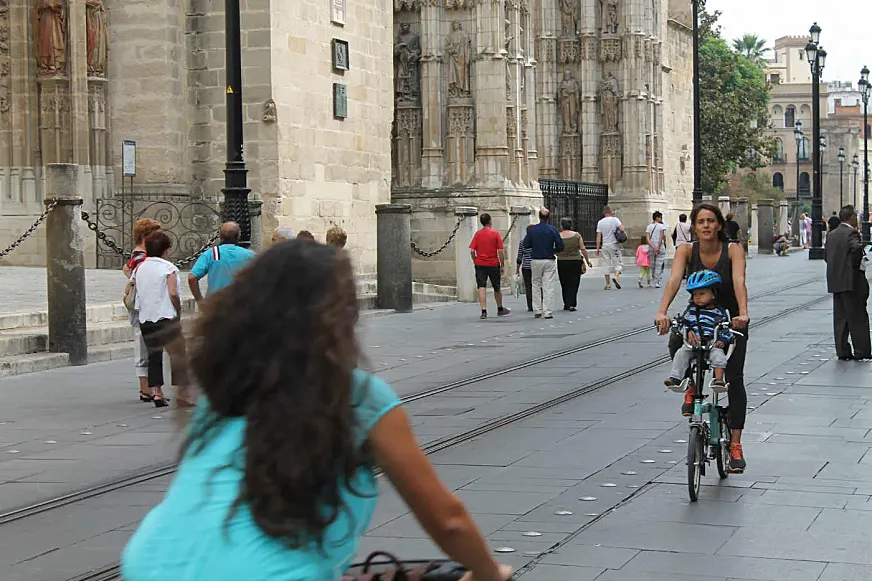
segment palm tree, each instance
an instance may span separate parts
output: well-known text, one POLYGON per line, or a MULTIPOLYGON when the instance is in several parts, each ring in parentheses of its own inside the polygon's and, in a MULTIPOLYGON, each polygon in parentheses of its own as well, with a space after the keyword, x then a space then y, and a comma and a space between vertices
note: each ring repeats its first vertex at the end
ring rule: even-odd
POLYGON ((740 38, 734 39, 733 44, 733 48, 739 53, 743 55, 756 64, 761 65, 765 62, 764 56, 769 49, 765 47, 766 41, 755 34, 745 34, 740 38))

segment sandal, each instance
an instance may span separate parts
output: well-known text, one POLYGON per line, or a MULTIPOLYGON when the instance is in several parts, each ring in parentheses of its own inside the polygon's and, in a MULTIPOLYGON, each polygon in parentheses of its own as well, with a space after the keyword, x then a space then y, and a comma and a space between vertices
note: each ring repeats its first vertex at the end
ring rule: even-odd
POLYGON ((154 396, 153 400, 155 407, 159 408, 161 407, 165 407, 169 405, 168 400, 169 399, 161 396, 154 396))
POLYGON ((140 402, 152 402, 154 398, 154 396, 150 394, 147 394, 141 391, 140 390, 139 395, 140 402))

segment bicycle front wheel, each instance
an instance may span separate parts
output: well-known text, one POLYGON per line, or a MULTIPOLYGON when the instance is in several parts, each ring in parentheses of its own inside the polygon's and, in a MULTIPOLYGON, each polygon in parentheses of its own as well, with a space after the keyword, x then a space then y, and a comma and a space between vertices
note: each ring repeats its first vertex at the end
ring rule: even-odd
POLYGON ((690 430, 688 441, 687 464, 688 486, 688 491, 691 502, 696 502, 698 499, 701 483, 704 459, 704 446, 702 430, 697 426, 693 426, 690 430))
POLYGON ((721 479, 726 479, 729 474, 730 450, 731 431, 728 422, 726 410, 722 408, 718 408, 718 415, 719 442, 716 459, 718 474, 721 479))

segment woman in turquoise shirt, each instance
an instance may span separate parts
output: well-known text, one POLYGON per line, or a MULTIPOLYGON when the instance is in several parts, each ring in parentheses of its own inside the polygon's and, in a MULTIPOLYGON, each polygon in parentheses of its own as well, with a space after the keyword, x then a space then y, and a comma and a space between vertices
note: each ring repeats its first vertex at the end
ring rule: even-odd
POLYGON ((351 263, 343 251, 310 242, 289 241, 274 246, 238 275, 234 284, 204 300, 191 365, 204 393, 188 426, 179 469, 162 502, 147 515, 123 552, 122 575, 126 581, 331 581, 339 578, 351 563, 374 510, 377 493, 374 466, 380 466, 426 530, 447 555, 469 568, 468 581, 507 581, 512 570, 495 562, 485 541, 461 502, 443 485, 415 440, 408 417, 392 389, 383 381, 357 368, 361 355, 355 332, 357 318, 356 293, 351 263))

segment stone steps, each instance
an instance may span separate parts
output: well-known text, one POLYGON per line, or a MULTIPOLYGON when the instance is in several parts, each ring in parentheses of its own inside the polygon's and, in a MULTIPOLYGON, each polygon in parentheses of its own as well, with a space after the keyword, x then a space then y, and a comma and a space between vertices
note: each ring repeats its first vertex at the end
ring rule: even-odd
MULTIPOLYGON (((0 378, 68 366, 70 357, 65 353, 48 353, 48 314, 46 310, 26 313, 0 314, 0 378)), ((88 363, 104 362, 133 357, 133 333, 125 307, 119 303, 87 306, 88 363)), ((413 283, 413 296, 415 303, 449 302, 456 300, 456 288, 419 283, 413 283)), ((358 306, 361 311, 372 311, 377 307, 376 282, 374 278, 364 277, 358 280, 358 306)), ((189 330, 196 310, 193 299, 184 299, 183 304, 183 326, 189 330)))

